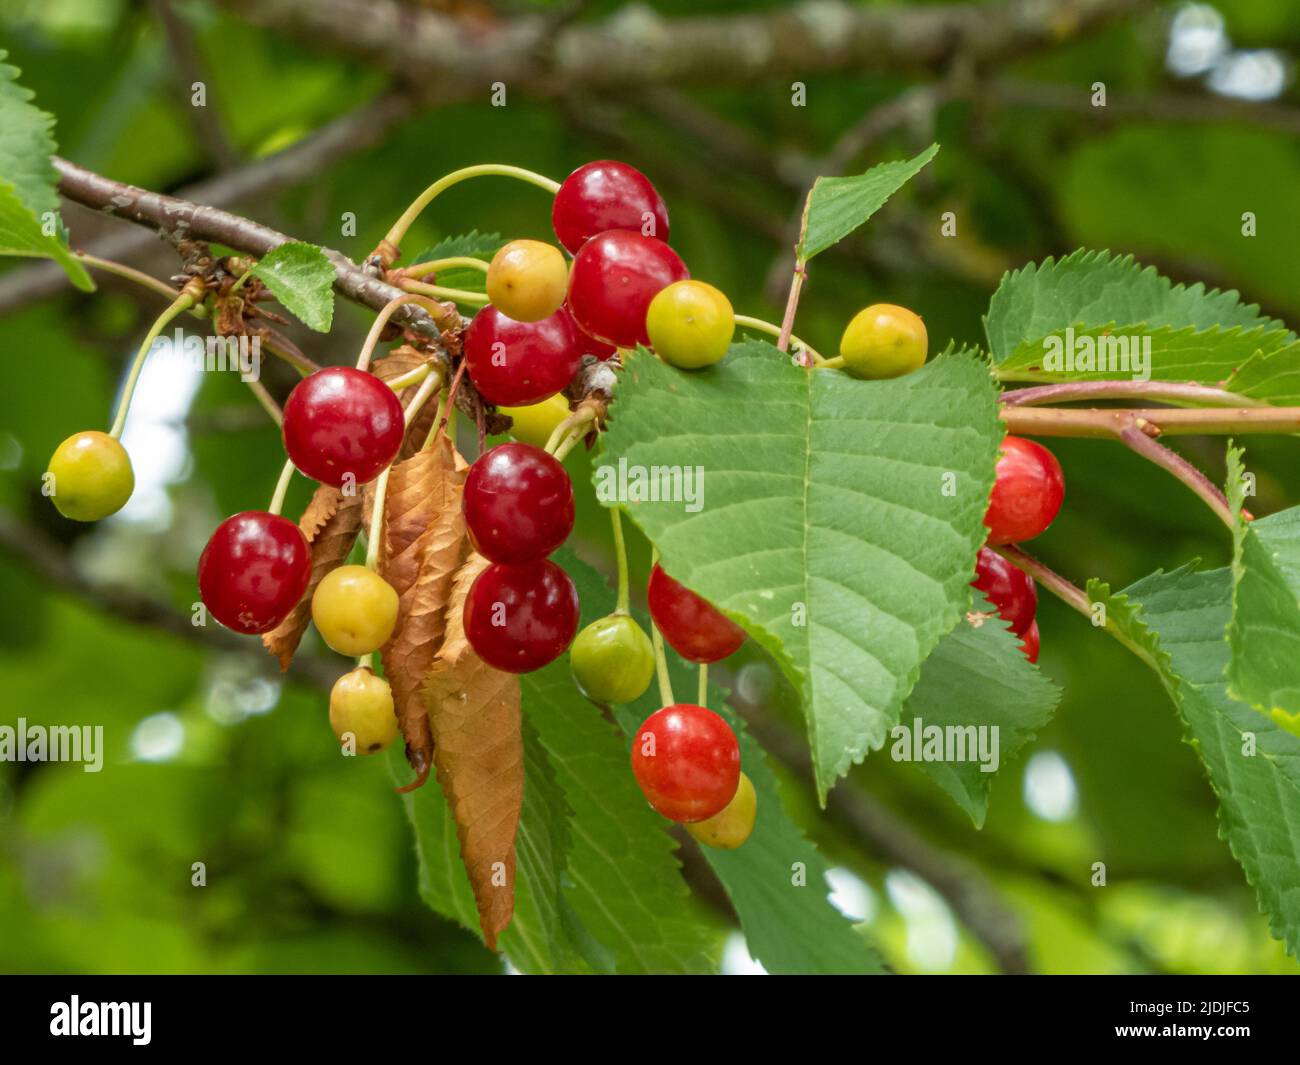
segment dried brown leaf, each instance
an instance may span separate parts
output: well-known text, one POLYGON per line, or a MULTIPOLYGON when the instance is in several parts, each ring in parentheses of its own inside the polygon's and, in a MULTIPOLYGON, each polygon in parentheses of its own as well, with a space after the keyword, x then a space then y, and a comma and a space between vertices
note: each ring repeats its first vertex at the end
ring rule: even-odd
POLYGON ((513 912, 516 859, 515 840, 523 802, 524 774, 519 677, 494 669, 483 662, 468 644, 463 623, 463 608, 471 584, 489 563, 474 552, 456 574, 446 612, 446 638, 423 687, 435 742, 436 776, 455 818, 462 857, 475 896, 482 932, 489 948, 495 949, 496 938, 508 925, 513 912))
POLYGON ((319 484, 298 523, 311 548, 311 577, 304 596, 280 625, 261 637, 268 651, 279 659, 282 670, 287 670, 310 620, 312 597, 321 580, 332 570, 343 563, 351 552, 361 526, 361 498, 360 494, 344 495, 338 488, 319 484))
POLYGON ((379 571, 399 595, 399 612, 394 634, 382 650, 385 672, 392 687, 399 724, 406 743, 407 760, 418 775, 412 787, 422 784, 432 765, 434 740, 420 688, 443 643, 447 607, 455 575, 465 554, 467 538, 461 508, 465 471, 457 469, 455 450, 443 435, 432 446, 393 466, 385 499, 384 532, 379 554, 379 571))

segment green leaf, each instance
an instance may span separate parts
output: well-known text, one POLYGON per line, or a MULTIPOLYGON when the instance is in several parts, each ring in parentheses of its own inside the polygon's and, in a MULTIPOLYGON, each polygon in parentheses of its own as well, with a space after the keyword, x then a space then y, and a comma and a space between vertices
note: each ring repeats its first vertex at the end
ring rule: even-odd
POLYGON ((1186 725, 1187 737, 1205 765, 1220 802, 1220 832, 1255 889, 1262 911, 1269 916, 1272 931, 1294 955, 1300 947, 1300 836, 1300 739, 1229 695, 1224 675, 1231 655, 1224 633, 1231 619, 1232 574, 1226 569, 1198 573, 1187 568, 1171 573, 1156 573, 1114 596, 1099 582, 1089 583, 1090 600, 1105 605, 1110 623, 1149 655, 1186 725))
POLYGON ((0 255, 49 258, 59 263, 75 286, 82 291, 95 291, 95 286, 84 266, 70 251, 62 238, 47 235, 37 220, 18 198, 13 185, 0 180, 0 255))
POLYGON ((660 549, 666 570, 724 610, 771 652, 802 695, 821 795, 852 765, 883 744, 927 656, 965 611, 1001 431, 996 412, 996 392, 982 360, 969 352, 948 352, 913 374, 889 381, 863 382, 835 372, 800 369, 770 344, 749 342, 735 345, 721 365, 701 373, 681 373, 642 351, 632 357, 622 376, 594 476, 598 497, 607 502, 620 493, 620 468, 630 490, 638 470, 702 471, 706 492, 697 507, 679 502, 632 502, 627 512, 660 549))
MULTIPOLYGON (((411 259, 409 263, 414 264, 455 257, 470 257, 489 261, 507 241, 498 233, 481 234, 476 229, 467 234, 446 238, 411 259)), ((482 293, 485 289, 485 275, 483 271, 470 268, 458 267, 437 272, 435 283, 440 286, 482 293)))
POLYGON ((978 595, 974 610, 994 616, 963 621, 940 642, 922 667, 920 677, 905 705, 904 721, 895 731, 917 727, 962 728, 969 756, 963 761, 920 761, 920 765, 969 816, 977 827, 982 827, 987 810, 988 794, 998 769, 1027 744, 1050 719, 1060 699, 1060 689, 1028 661, 1020 647, 1020 641, 994 613, 992 607, 978 595), (996 730, 985 735, 997 736, 996 761, 986 773, 975 754, 977 733, 969 730, 987 727, 996 730))
POLYGON ((262 281, 281 304, 310 328, 318 332, 328 332, 331 327, 334 309, 333 285, 336 279, 336 269, 318 246, 302 242, 288 242, 275 248, 252 268, 251 273, 262 281))
POLYGON ((1130 256, 1112 258, 1109 252, 1081 249, 1058 261, 1052 258, 1006 274, 992 298, 984 323, 994 364, 1002 364, 1027 347, 1036 347, 1040 358, 1043 352, 1042 339, 1071 327, 1081 332, 1112 328, 1116 334, 1142 325, 1152 332, 1166 328, 1170 330, 1283 330, 1282 324, 1264 317, 1257 306, 1243 304, 1237 292, 1207 291, 1203 285, 1175 285, 1152 267, 1144 268, 1130 256))
POLYGON ((1234 516, 1232 614, 1228 629, 1228 640, 1232 654, 1227 673, 1230 694, 1300 736, 1300 602, 1297 598, 1297 585, 1290 586, 1276 560, 1241 513, 1247 481, 1239 448, 1228 447, 1227 497, 1234 516))
POLYGON ((51 161, 57 149, 53 135, 54 117, 33 105, 33 93, 18 83, 20 70, 3 62, 8 53, 0 48, 0 176, 0 254, 51 258, 60 264, 76 286, 83 291, 93 291, 95 287, 82 263, 70 254, 60 218, 57 190, 58 174, 51 161))
POLYGON ((806 261, 842 240, 862 225, 927 164, 934 158, 940 147, 934 144, 910 160, 889 162, 877 165, 860 175, 849 177, 818 177, 808 195, 804 213, 804 230, 798 250, 799 257, 806 261))

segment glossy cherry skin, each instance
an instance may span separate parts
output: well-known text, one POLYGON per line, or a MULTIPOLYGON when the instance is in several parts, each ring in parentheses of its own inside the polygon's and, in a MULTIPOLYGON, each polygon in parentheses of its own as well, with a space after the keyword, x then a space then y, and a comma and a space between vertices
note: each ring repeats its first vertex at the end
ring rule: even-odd
POLYGON ((332 367, 315 372, 298 383, 288 397, 283 409, 283 435, 286 451, 298 470, 308 477, 333 487, 343 487, 350 476, 354 484, 364 484, 376 478, 398 455, 405 429, 403 409, 395 393, 378 377, 351 367, 332 367))
POLYGON ((645 316, 653 298, 668 285, 689 278, 689 272, 680 257, 661 240, 625 230, 611 230, 589 239, 577 254, 570 272, 568 306, 579 328, 596 339, 621 347, 649 344, 645 316))
POLYGON ((737 740, 731 727, 716 713, 694 704, 674 704, 656 712, 646 719, 635 736, 631 758, 633 772, 650 805, 659 813, 673 821, 692 823, 706 820, 726 808, 736 794, 740 776, 740 754, 737 740))
POLYGON ((580 349, 582 354, 591 354, 600 361, 605 361, 615 354, 618 349, 615 345, 605 343, 590 336, 578 327, 580 349))
POLYGON ((577 329, 568 311, 563 307, 540 321, 529 323, 516 322, 489 304, 477 313, 464 335, 463 342, 469 375, 480 395, 490 403, 508 406, 530 405, 563 390, 569 383, 580 364, 582 352, 577 329))
POLYGON ((513 442, 500 444, 483 453, 471 466, 464 485, 463 508, 468 532, 477 551, 492 562, 517 564, 543 559, 562 544, 573 528, 575 515, 574 493, 569 476, 560 462, 540 448, 524 443, 513 442))
POLYGON ((1060 509, 1064 493, 1063 475, 1058 461, 1050 451, 1036 442, 1009 435, 1002 442, 1002 453, 996 468, 996 477, 984 523, 989 528, 988 543, 996 545, 1020 542, 1034 538, 1048 528, 1060 509))
POLYGON ((586 163, 568 176, 558 190, 553 203, 552 218, 557 237, 570 252, 577 253, 587 239, 608 230, 618 229, 644 233, 666 242, 669 237, 669 219, 664 202, 648 178, 633 167, 610 159, 586 163))
POLYGON ((1031 663, 1036 663, 1039 656, 1040 639, 1039 628, 1035 620, 1022 636, 1021 649, 1031 663))
POLYGON ((981 548, 977 557, 976 575, 973 586, 983 592, 1002 618, 1009 622, 1012 630, 1017 635, 1023 635, 1034 622, 1037 603, 1037 595, 1033 580, 1023 571, 997 553, 987 548, 981 548))
POLYGON ((562 568, 547 559, 516 565, 492 564, 475 579, 466 600, 463 617, 466 635, 475 652, 489 665, 506 672, 525 673, 540 669, 560 656, 573 640, 579 622, 579 601, 573 582, 562 568))
POLYGON ((270 630, 283 621, 305 594, 310 578, 310 548, 297 525, 285 518, 262 511, 245 511, 229 517, 217 527, 201 555, 198 566, 198 583, 201 597, 209 612, 225 627, 244 634, 259 634, 270 630))
POLYGON ((683 658, 696 663, 712 663, 727 657, 739 648, 746 638, 743 630, 701 597, 667 575, 660 566, 654 565, 650 576, 647 593, 648 605, 653 619, 667 641, 683 658))

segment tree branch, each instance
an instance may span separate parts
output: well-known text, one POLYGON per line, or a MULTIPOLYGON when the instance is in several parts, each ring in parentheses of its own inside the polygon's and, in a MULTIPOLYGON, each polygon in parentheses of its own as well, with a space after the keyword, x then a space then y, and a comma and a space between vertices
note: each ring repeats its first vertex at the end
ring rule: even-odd
POLYGON ((1008 432, 1017 435, 1105 439, 1118 438, 1126 427, 1137 422, 1148 436, 1177 435, 1236 435, 1254 433, 1300 434, 1300 407, 1240 407, 1216 409, 1181 409, 1159 408, 1127 409, 1068 409, 1003 406, 1000 413, 1008 432))

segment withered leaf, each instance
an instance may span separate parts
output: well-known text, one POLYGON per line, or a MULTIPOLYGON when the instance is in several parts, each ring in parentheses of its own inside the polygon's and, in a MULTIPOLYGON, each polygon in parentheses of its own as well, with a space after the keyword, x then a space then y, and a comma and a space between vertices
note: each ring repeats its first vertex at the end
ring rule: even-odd
POLYGON ((434 742, 420 687, 444 640, 447 607, 454 577, 465 554, 467 538, 460 502, 466 473, 457 467, 454 449, 445 435, 440 435, 431 446, 392 466, 384 509, 384 532, 379 553, 379 571, 399 595, 399 612, 394 634, 382 650, 384 669, 393 691, 398 721, 405 741, 408 760, 418 777, 409 788, 422 785, 431 767, 434 742))
POLYGON ((357 492, 347 495, 332 486, 318 485, 299 521, 299 526, 311 548, 311 577, 304 596, 280 625, 261 637, 268 651, 279 659, 282 670, 287 670, 310 620, 312 597, 321 580, 332 570, 343 563, 351 552, 361 526, 361 496, 357 492))
POLYGON ((462 857, 474 893, 483 935, 489 948, 495 949, 496 937, 509 925, 513 912, 516 859, 515 840, 523 802, 524 772, 520 684, 517 676, 497 670, 484 663, 468 644, 463 623, 463 608, 471 584, 489 562, 473 552, 456 575, 446 613, 445 640, 424 686, 435 746, 436 776, 455 818, 462 857))

